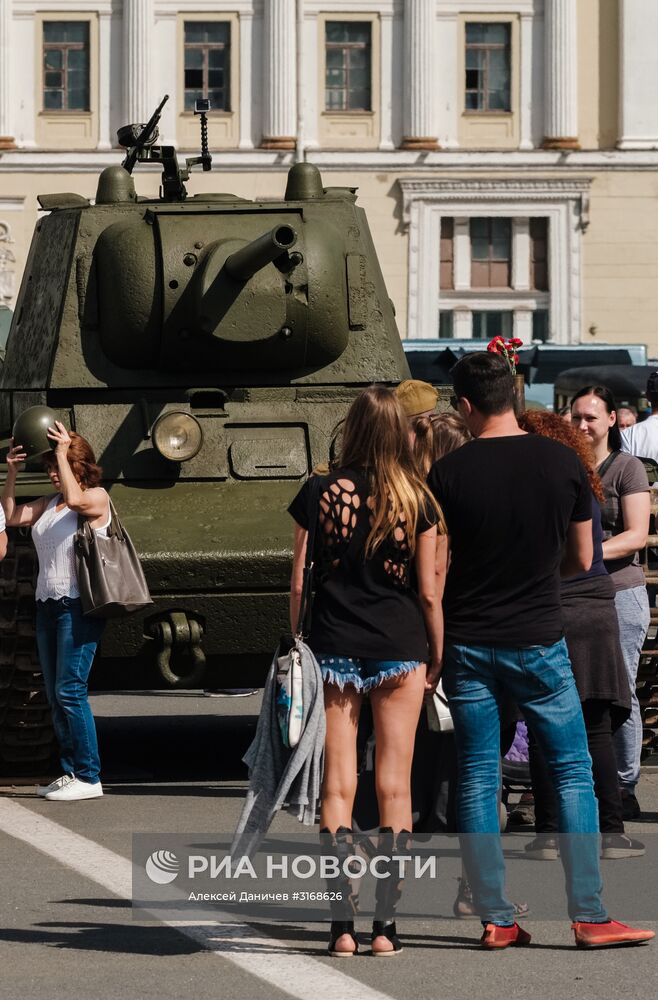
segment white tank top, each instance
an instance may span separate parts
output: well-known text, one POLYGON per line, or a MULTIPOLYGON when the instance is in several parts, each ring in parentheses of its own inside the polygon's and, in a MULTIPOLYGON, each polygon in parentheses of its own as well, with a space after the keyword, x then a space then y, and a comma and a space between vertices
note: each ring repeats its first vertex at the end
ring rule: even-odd
MULTIPOLYGON (((66 506, 57 512, 55 508, 62 495, 56 495, 48 504, 44 512, 32 527, 32 539, 37 553, 39 569, 35 597, 40 601, 65 597, 75 598, 79 597, 74 542, 78 526, 78 514, 66 506)), ((107 530, 111 522, 111 512, 106 524, 96 531, 101 535, 107 538, 107 530)))

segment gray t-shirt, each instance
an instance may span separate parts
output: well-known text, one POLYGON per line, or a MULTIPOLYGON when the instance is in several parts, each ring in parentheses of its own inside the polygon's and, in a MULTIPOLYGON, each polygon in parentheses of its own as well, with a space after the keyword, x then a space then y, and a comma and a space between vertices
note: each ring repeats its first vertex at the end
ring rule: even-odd
MULTIPOLYGON (((625 529, 621 504, 621 498, 627 495, 649 491, 650 487, 644 467, 638 458, 619 452, 601 477, 606 497, 605 502, 601 507, 603 534, 604 540, 622 533, 625 529)), ((605 565, 617 591, 646 585, 644 573, 639 563, 639 556, 636 552, 621 558, 605 561, 605 565)))

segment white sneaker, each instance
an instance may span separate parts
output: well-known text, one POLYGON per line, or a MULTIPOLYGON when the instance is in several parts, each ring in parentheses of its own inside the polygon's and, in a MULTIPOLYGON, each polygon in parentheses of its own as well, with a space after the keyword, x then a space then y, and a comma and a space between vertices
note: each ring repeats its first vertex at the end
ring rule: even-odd
POLYGON ((46 794, 46 799, 50 801, 62 801, 67 802, 100 797, 103 795, 102 786, 100 782, 93 784, 84 781, 74 777, 72 781, 68 781, 65 785, 46 794))
POLYGON ((36 791, 37 797, 45 797, 49 793, 64 787, 71 782, 75 780, 73 774, 65 774, 63 775, 46 786, 38 785, 36 791))

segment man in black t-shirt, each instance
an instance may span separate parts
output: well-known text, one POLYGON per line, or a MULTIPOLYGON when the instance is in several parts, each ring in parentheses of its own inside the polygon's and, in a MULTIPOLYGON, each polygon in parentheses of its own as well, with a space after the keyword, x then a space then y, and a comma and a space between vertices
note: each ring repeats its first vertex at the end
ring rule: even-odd
POLYGON ((591 493, 586 473, 574 451, 548 439, 521 431, 515 417, 513 380, 508 364, 496 354, 481 353, 465 356, 453 370, 455 394, 452 400, 475 439, 434 464, 428 482, 444 512, 450 538, 451 558, 444 598, 446 644, 442 677, 454 720, 459 762, 458 823, 465 866, 485 929, 480 944, 489 949, 529 943, 530 937, 514 921, 514 908, 504 895, 504 866, 498 823, 500 705, 505 695, 515 700, 537 736, 552 776, 559 805, 561 859, 565 869, 570 915, 578 944, 594 945, 647 940, 655 935, 609 920, 601 901, 598 819, 585 726, 561 625, 559 578, 588 570, 592 560, 591 493))

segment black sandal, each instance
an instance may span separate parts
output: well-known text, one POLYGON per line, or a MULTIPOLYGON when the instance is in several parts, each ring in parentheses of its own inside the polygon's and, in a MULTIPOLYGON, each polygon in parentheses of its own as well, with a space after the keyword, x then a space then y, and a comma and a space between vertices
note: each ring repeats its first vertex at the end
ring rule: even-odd
POLYGON ((376 957, 386 957, 395 955, 401 952, 402 945, 396 931, 396 922, 388 923, 376 920, 372 922, 371 945, 378 936, 385 936, 393 945, 393 949, 389 950, 376 950, 372 947, 372 954, 376 957))
POLYGON ((359 946, 358 940, 355 934, 353 921, 337 920, 331 921, 330 939, 328 949, 329 955, 333 957, 351 957, 358 954, 359 946), (353 951, 339 951, 335 949, 336 941, 344 934, 350 935, 354 943, 355 947, 353 951))
POLYGON ((393 948, 387 951, 372 949, 373 956, 380 957, 396 955, 402 951, 402 945, 396 931, 395 916, 396 906, 400 898, 403 880, 403 874, 394 860, 395 855, 408 852, 412 837, 411 831, 401 830, 396 836, 391 827, 380 827, 377 845, 377 853, 384 856, 385 861, 379 872, 384 876, 377 881, 375 892, 375 913, 372 927, 371 944, 379 936, 384 936, 392 943, 393 948))

